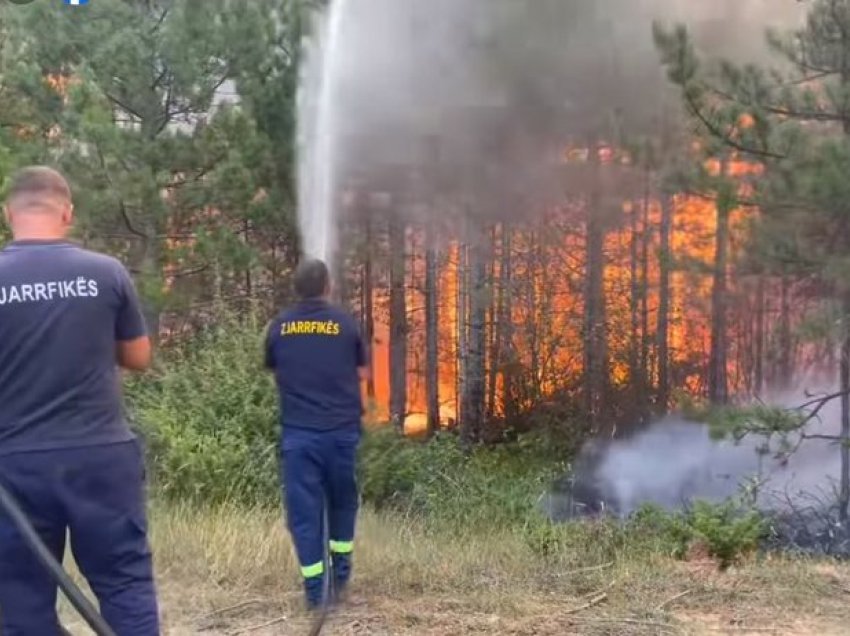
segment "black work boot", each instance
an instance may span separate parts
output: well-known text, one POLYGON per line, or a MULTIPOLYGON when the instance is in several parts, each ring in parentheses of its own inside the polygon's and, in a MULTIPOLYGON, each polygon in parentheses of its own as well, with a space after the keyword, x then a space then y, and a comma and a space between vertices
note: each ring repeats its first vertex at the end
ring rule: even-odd
POLYGON ((305 599, 307 610, 311 612, 322 608, 324 597, 324 574, 304 579, 305 599))
POLYGON ((332 553, 332 569, 334 592, 334 603, 344 603, 347 599, 347 589, 351 574, 352 567, 351 562, 352 553, 332 553))

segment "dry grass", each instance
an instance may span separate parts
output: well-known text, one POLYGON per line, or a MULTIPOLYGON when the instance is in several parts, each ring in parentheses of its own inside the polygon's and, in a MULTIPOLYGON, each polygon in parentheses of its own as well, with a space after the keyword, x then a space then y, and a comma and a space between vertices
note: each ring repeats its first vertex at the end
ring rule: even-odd
MULTIPOLYGON (((362 601, 336 614, 323 633, 341 635, 410 635, 501 634, 527 635, 772 634, 827 635, 848 633, 850 622, 850 566, 781 559, 762 560, 722 575, 708 562, 678 562, 650 554, 618 554, 613 562, 601 561, 590 532, 585 543, 556 559, 535 556, 518 534, 481 531, 472 537, 436 536, 409 520, 366 512, 362 516, 357 548, 355 595, 362 601)), ((198 512, 187 509, 157 508, 153 515, 153 532, 165 633, 171 636, 244 634, 254 636, 305 634, 307 623, 301 613, 297 568, 279 514, 231 509, 198 512)), ((86 634, 76 617, 65 608, 66 623, 74 634, 86 634)))

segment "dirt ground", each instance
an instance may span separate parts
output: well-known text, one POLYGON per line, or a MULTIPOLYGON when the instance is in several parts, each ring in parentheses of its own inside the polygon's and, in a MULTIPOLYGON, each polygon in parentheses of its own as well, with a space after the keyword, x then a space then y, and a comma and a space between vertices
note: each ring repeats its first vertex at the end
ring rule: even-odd
MULTIPOLYGON (((835 636, 850 634, 850 566, 811 565, 811 577, 819 582, 801 590, 793 587, 801 575, 796 564, 784 583, 771 572, 772 585, 768 585, 764 573, 749 571, 719 577, 684 565, 670 568, 671 578, 683 585, 679 593, 656 594, 650 603, 645 589, 635 589, 631 598, 629 586, 616 583, 580 598, 562 598, 555 594, 529 598, 486 599, 486 590, 476 590, 467 600, 457 595, 401 598, 363 595, 362 588, 351 604, 332 613, 321 633, 330 636, 445 636, 463 634, 486 634, 520 636, 551 636, 572 634, 586 636, 628 636, 661 635, 703 636, 726 634, 740 636, 756 635, 835 636)), ((312 622, 299 608, 300 595, 293 592, 277 598, 251 598, 225 603, 223 598, 213 610, 181 606, 177 591, 167 586, 164 603, 165 633, 169 636, 299 636, 308 634, 312 622)), ((68 612, 66 624, 75 636, 89 634, 68 612)))
MULTIPOLYGON (((452 636, 466 634, 533 636, 755 635, 850 636, 850 564, 763 556, 722 574, 710 559, 694 557, 682 562, 656 553, 637 554, 627 549, 609 561, 610 553, 593 552, 598 542, 590 530, 586 542, 557 557, 543 559, 524 547, 520 538, 509 535, 454 537, 422 532, 413 524, 367 512, 361 520, 351 604, 332 614, 321 634, 328 636, 452 636)), ((163 618, 163 636, 297 636, 309 634, 310 622, 301 609, 297 564, 277 514, 239 511, 196 512, 172 510, 155 514, 152 535, 163 618)), ((61 614, 74 636, 90 634, 66 605, 61 614)))

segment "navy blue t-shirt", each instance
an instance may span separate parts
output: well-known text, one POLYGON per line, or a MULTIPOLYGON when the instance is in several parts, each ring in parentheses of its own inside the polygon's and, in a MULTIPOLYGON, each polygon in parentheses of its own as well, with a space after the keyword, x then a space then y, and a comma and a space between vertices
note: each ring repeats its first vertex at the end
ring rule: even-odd
POLYGON ((124 416, 117 357, 116 341, 132 340, 146 335, 145 323, 131 278, 117 259, 88 251, 65 241, 21 241, 12 243, 0 252, 0 454, 59 449, 115 443, 134 439, 124 416))
POLYGON ((316 299, 304 301, 284 311, 273 320, 267 334, 265 360, 266 367, 274 371, 280 395, 282 425, 287 427, 320 430, 328 430, 350 426, 359 426, 363 412, 358 369, 367 365, 367 356, 357 323, 351 315, 323 300, 316 299))

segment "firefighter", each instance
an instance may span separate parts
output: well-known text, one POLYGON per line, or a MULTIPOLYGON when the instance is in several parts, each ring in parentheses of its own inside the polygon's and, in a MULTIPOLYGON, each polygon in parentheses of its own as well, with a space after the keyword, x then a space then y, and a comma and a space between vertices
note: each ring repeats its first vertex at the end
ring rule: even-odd
MULTIPOLYGON (((147 536, 142 452, 123 415, 118 365, 133 372, 147 369, 151 360, 151 346, 135 289, 127 270, 115 259, 80 248, 66 239, 74 216, 70 186, 60 174, 46 167, 30 167, 13 176, 4 211, 14 238, 0 253, 0 482, 18 502, 52 555, 61 562, 68 533, 74 558, 98 600, 103 618, 119 636, 158 636, 159 626, 152 562, 147 536)), ((57 587, 10 520, 0 512, 0 632, 5 636, 56 636, 63 633, 56 614, 57 587)))
POLYGON ((367 375, 367 351, 353 316, 329 302, 330 283, 328 269, 321 260, 306 260, 299 265, 294 276, 294 286, 298 301, 294 306, 283 311, 272 321, 266 336, 265 365, 274 373, 279 393, 282 429, 280 446, 281 472, 287 521, 301 568, 308 610, 314 610, 322 606, 325 576, 332 576, 333 587, 342 597, 349 581, 359 495, 355 475, 355 457, 361 434, 362 403, 360 383, 367 375), (327 511, 329 546, 324 545, 323 521, 327 511), (325 572, 324 557, 326 547, 330 550, 331 572, 325 572))

